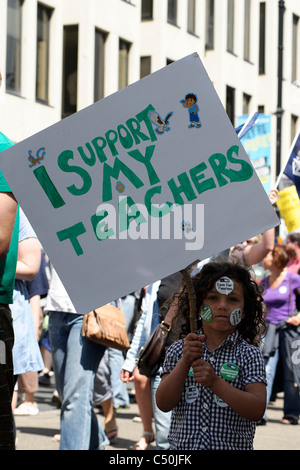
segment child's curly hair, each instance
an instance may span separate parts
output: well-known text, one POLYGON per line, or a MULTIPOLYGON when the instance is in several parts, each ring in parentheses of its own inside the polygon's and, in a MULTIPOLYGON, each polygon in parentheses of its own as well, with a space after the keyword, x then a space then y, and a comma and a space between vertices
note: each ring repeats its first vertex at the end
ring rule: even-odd
MULTIPOLYGON (((213 287, 216 281, 222 277, 226 276, 242 285, 244 294, 244 316, 240 323, 236 327, 241 337, 251 344, 258 346, 265 331, 264 309, 263 298, 262 299, 263 288, 257 284, 250 274, 250 270, 238 263, 220 261, 222 262, 214 261, 204 265, 199 273, 195 276, 192 279, 196 296, 196 315, 200 311, 203 301, 207 294, 213 287)), ((190 307, 188 293, 186 286, 182 289, 183 290, 174 295, 177 297, 177 311, 173 320, 173 327, 177 332, 180 339, 190 333, 190 307)), ((198 318, 198 327, 202 326, 202 320, 198 318)))

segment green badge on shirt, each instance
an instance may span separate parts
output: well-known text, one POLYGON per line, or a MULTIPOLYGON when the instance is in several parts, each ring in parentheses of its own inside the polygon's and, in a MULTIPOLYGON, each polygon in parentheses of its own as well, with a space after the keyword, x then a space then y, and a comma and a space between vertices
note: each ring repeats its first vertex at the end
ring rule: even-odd
POLYGON ((226 362, 228 363, 225 363, 221 366, 220 371, 222 377, 227 380, 232 380, 236 378, 238 376, 239 372, 237 365, 231 362, 226 362))
POLYGON ((213 317, 212 318, 212 313, 211 309, 209 305, 204 304, 201 309, 201 314, 200 312, 201 317, 205 322, 209 323, 211 322, 213 317))

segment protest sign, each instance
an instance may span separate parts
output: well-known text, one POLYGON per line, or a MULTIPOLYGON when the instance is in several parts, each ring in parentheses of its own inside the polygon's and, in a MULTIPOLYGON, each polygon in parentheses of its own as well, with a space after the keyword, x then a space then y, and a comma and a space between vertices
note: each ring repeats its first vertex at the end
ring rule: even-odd
MULTIPOLYGON (((271 167, 271 120, 270 115, 256 113, 256 123, 247 133, 247 134, 241 137, 241 141, 260 180, 267 194, 271 191, 271 173, 270 169, 271 167)), ((241 123, 250 118, 252 116, 243 115, 239 116, 238 123, 241 123)))
POLYGON ((203 259, 272 227, 278 224, 278 219, 196 52, 172 64, 29 138, 0 154, 0 167, 61 279, 77 311, 84 313, 184 268, 198 259, 203 259))
POLYGON ((278 192, 279 200, 278 198, 277 205, 281 215, 284 219, 288 232, 292 232, 300 227, 300 202, 295 185, 290 186, 285 188, 278 192))

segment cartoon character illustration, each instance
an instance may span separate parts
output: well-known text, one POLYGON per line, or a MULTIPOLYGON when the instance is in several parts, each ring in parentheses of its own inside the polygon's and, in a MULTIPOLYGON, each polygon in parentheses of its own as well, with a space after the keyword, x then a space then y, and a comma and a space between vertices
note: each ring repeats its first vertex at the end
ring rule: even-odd
POLYGON ((45 149, 46 148, 42 147, 36 152, 36 156, 35 158, 32 154, 32 150, 29 150, 28 153, 28 159, 31 163, 31 165, 29 165, 29 168, 31 168, 37 164, 38 163, 43 159, 46 153, 45 149))
POLYGON ((190 93, 185 96, 185 99, 180 101, 183 105, 184 107, 188 108, 189 113, 190 123, 189 128, 195 128, 193 127, 199 128, 202 126, 198 114, 199 108, 197 104, 196 105, 197 100, 197 96, 192 93, 190 93))
POLYGON ((154 130, 159 134, 163 134, 166 130, 166 132, 170 130, 170 127, 168 126, 170 117, 173 115, 173 112, 169 112, 166 116, 164 120, 161 118, 159 114, 155 111, 150 111, 148 114, 149 119, 158 127, 154 130))

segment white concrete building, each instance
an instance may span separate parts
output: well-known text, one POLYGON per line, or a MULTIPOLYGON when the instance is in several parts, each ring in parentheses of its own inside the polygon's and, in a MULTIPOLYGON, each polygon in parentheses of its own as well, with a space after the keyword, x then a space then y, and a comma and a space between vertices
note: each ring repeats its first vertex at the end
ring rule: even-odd
POLYGON ((281 160, 284 161, 294 135, 300 124, 300 0, 290 0, 80 0, 0 0, 0 65, 4 81, 0 92, 0 129, 14 141, 18 142, 69 115, 178 59, 197 51, 233 124, 237 126, 237 116, 257 110, 272 115, 272 173, 274 181, 276 172, 278 89, 278 51, 283 50, 282 106, 281 139, 281 160), (283 8, 283 49, 278 48, 279 18, 283 8))

